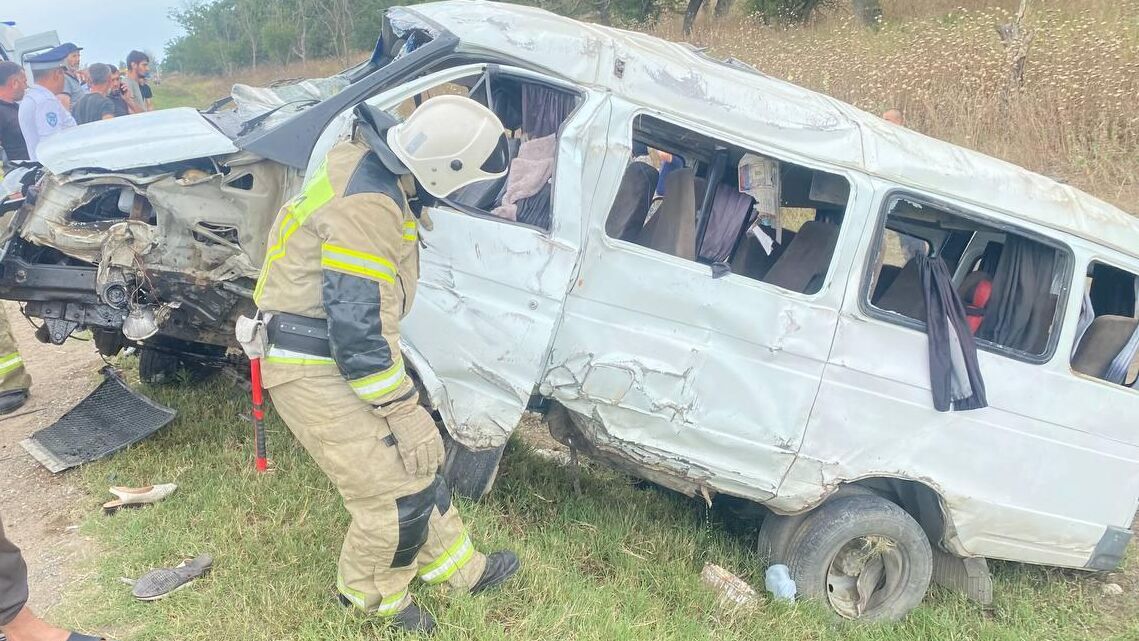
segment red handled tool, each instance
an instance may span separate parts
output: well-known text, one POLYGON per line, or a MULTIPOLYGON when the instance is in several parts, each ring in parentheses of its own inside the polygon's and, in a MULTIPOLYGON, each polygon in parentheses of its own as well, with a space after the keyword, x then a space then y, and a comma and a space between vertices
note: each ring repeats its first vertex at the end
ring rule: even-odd
POLYGON ((267 463, 266 440, 263 421, 264 417, 262 380, 261 371, 261 358, 250 358, 252 393, 252 413, 255 436, 255 448, 256 452, 255 467, 258 472, 267 472, 267 463))

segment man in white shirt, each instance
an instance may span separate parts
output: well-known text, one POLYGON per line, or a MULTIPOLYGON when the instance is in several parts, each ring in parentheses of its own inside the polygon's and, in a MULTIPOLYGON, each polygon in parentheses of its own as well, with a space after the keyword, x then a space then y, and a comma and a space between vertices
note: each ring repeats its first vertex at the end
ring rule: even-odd
POLYGON ((64 70, 66 58, 71 51, 65 44, 39 55, 32 57, 27 60, 32 71, 34 83, 27 91, 20 105, 18 114, 21 131, 27 145, 29 160, 38 161, 38 147, 43 140, 77 125, 70 112, 62 105, 57 97, 64 89, 66 75, 64 70))

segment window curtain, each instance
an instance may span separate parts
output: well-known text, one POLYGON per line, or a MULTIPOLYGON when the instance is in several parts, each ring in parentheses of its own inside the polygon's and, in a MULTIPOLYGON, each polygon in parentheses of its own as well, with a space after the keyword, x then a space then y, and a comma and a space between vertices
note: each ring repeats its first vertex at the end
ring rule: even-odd
POLYGON ((993 278, 993 294, 976 336, 997 344, 1021 351, 1030 352, 1037 348, 1050 327, 1056 306, 1049 304, 1056 263, 1056 250, 1041 244, 1015 236, 1008 236, 993 278))
POLYGON ((939 411, 961 411, 981 408, 987 406, 985 387, 980 370, 975 342, 966 319, 964 307, 945 262, 939 257, 918 256, 914 259, 918 264, 927 315, 928 353, 932 396, 935 408, 939 411))
POLYGON ((522 92, 522 106, 523 132, 531 139, 539 138, 555 134, 574 108, 576 100, 573 95, 538 85, 524 84, 522 92))

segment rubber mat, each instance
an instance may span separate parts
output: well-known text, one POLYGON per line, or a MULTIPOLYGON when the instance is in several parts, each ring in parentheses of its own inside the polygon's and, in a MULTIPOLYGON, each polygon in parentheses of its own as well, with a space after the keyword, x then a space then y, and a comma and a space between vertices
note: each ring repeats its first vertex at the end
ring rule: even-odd
POLYGON ((173 420, 177 412, 132 391, 112 367, 107 366, 102 369, 104 381, 90 394, 52 425, 35 433, 20 444, 53 474, 112 454, 144 439, 173 420))

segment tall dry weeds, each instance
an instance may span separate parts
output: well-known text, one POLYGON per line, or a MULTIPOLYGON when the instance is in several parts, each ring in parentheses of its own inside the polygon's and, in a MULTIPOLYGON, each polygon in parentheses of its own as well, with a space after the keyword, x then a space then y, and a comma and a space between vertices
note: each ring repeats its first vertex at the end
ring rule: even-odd
MULTIPOLYGON (((945 0, 916 0, 906 10, 919 18, 886 22, 878 32, 865 29, 849 16, 832 15, 804 28, 767 27, 748 19, 699 22, 690 41, 710 47, 713 53, 745 60, 764 72, 838 98, 875 114, 893 106, 904 110, 908 125, 926 134, 1002 158, 1075 185, 1138 215, 1139 209, 1139 0, 1089 1, 1048 9, 1033 1, 1025 24, 1035 32, 1022 87, 1005 96, 1009 76, 1005 53, 995 27, 1011 20, 1013 2, 1002 2, 998 7, 959 9, 941 13, 945 0)), ((651 32, 671 40, 682 40, 678 21, 660 22, 651 32)), ((906 4, 897 0, 886 4, 887 16, 898 16, 890 6, 906 4)))

